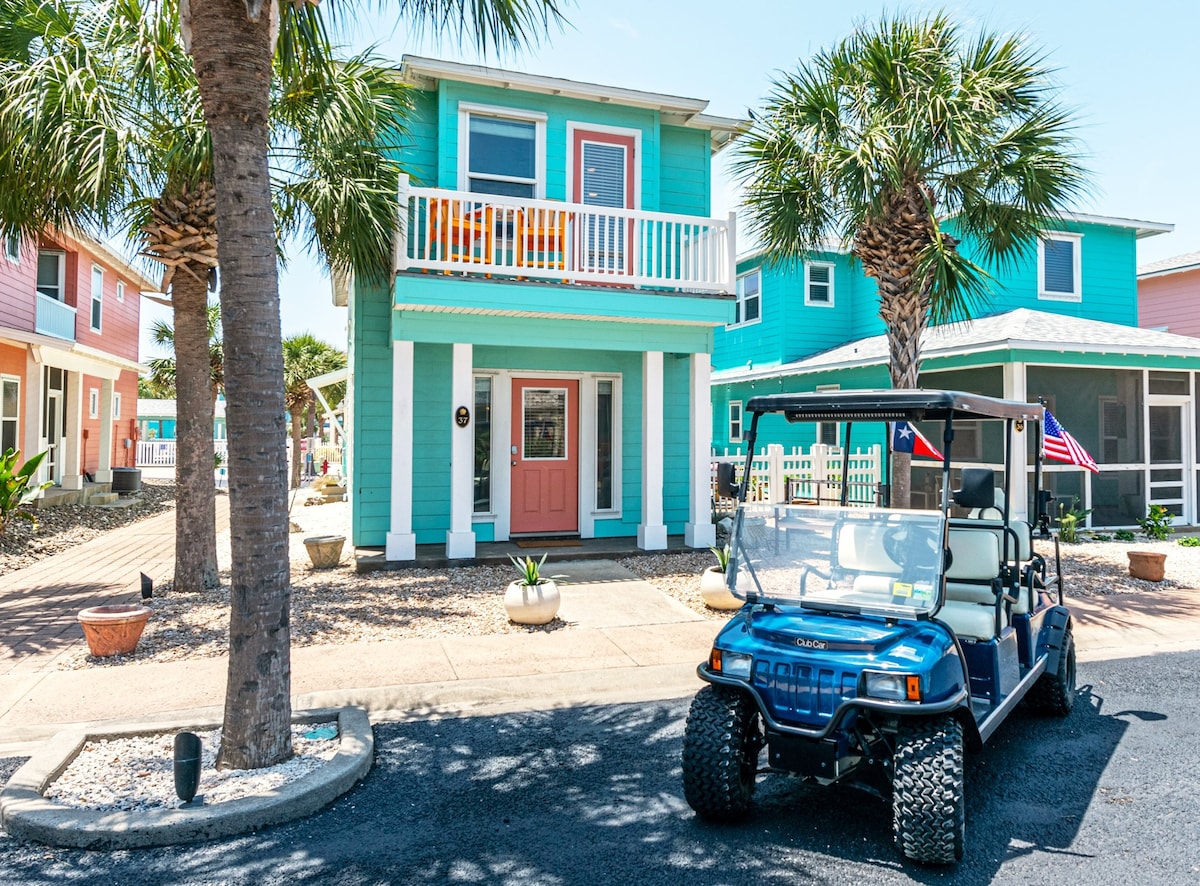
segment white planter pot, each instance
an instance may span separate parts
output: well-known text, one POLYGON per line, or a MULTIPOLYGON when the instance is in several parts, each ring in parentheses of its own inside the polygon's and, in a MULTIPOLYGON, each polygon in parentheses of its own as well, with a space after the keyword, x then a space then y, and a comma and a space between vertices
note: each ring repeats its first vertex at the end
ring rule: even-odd
POLYGON ((556 584, 549 580, 544 580, 539 585, 525 585, 515 581, 507 587, 504 597, 504 605, 510 621, 519 624, 539 625, 549 623, 555 616, 560 606, 560 595, 556 584))
POLYGON ((722 610, 735 610, 740 608, 744 602, 732 594, 725 585, 726 576, 716 565, 703 571, 700 580, 700 592, 706 606, 713 609, 722 610))

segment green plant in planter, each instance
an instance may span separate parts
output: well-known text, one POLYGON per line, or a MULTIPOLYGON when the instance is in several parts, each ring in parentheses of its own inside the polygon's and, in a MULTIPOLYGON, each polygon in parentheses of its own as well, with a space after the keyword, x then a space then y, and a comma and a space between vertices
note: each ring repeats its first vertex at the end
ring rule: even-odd
POLYGON ((723 547, 710 547, 710 551, 715 555, 719 571, 724 574, 727 570, 729 561, 731 554, 730 546, 728 544, 723 547))
POLYGON ((1137 521, 1147 538, 1155 540, 1164 540, 1168 538, 1172 531, 1174 517, 1167 507, 1160 505, 1151 505, 1148 512, 1147 516, 1137 521))
POLYGON ((1080 525, 1087 517, 1093 509, 1077 509, 1078 498, 1073 498, 1071 508, 1066 508, 1064 504, 1059 504, 1059 538, 1066 543, 1076 543, 1080 541, 1079 534, 1080 525))
POLYGON ((47 453, 42 451, 18 467, 21 451, 10 448, 0 456, 0 535, 3 535, 11 519, 22 519, 36 525, 36 518, 25 506, 35 499, 39 492, 52 485, 49 481, 37 485, 32 478, 47 453))
POLYGON ((509 554, 510 560, 519 573, 518 584, 526 586, 534 586, 551 581, 559 581, 566 577, 562 575, 542 576, 541 569, 548 555, 546 552, 536 563, 530 555, 519 559, 509 554))
POLYGON ((1190 547, 1200 547, 1200 537, 1196 536, 1185 536, 1178 539, 1177 543, 1181 546, 1190 547))
POLYGON ((1114 538, 1118 541, 1127 542, 1131 542, 1135 540, 1135 535, 1132 531, 1121 529, 1123 530, 1117 530, 1114 534, 1114 538))

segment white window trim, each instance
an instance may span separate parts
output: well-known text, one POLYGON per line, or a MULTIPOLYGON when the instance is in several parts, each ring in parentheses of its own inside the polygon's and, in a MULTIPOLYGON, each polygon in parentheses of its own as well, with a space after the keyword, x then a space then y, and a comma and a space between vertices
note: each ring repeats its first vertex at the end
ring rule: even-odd
POLYGON ((94 263, 92 269, 90 298, 89 303, 89 327, 92 331, 101 332, 103 321, 103 302, 104 268, 94 263), (96 275, 99 271, 99 291, 96 287, 96 275), (97 317, 96 305, 99 305, 99 317, 97 317))
POLYGON ((1054 231, 1047 231, 1038 239, 1038 299, 1074 302, 1081 302, 1083 297, 1082 286, 1081 259, 1082 252, 1081 243, 1083 235, 1078 233, 1054 231), (1075 286, 1075 293, 1047 292, 1045 285, 1045 260, 1044 245, 1046 240, 1068 240, 1073 241, 1073 275, 1075 286))
POLYGON ((57 257, 58 263, 58 296, 56 297, 47 295, 41 292, 38 286, 35 267, 35 290, 44 297, 52 300, 64 305, 66 304, 65 267, 66 252, 58 250, 38 250, 39 261, 42 254, 53 255, 57 257))
MULTIPOLYGON (((834 307, 835 293, 835 263, 826 261, 805 261, 804 266, 804 305, 819 307, 834 307), (811 267, 824 267, 829 269, 828 294, 828 301, 814 301, 810 299, 811 290, 810 271, 811 267)), ((760 284, 760 295, 761 293, 761 282, 760 284)))
POLYGON ((568 175, 566 200, 570 201, 572 196, 571 192, 575 175, 575 134, 577 130, 628 137, 632 137, 634 144, 634 155, 632 163, 628 163, 628 170, 633 177, 633 209, 640 209, 642 205, 642 179, 641 175, 642 155, 642 131, 638 129, 598 124, 593 124, 577 121, 567 121, 567 140, 566 144, 567 158, 566 170, 568 175))
POLYGON ((744 422, 744 416, 743 401, 739 400, 731 400, 728 405, 727 426, 728 439, 730 443, 738 443, 743 442, 744 422), (734 412, 735 406, 737 411, 737 422, 738 432, 736 436, 733 434, 734 424, 734 412))
POLYGON ((535 166, 534 199, 545 199, 546 159, 546 133, 547 117, 545 113, 521 109, 464 102, 458 104, 458 158, 457 188, 461 191, 469 191, 469 119, 471 115, 488 116, 525 122, 535 123, 535 166))
POLYGON ((737 314, 744 318, 727 325, 727 329, 741 328, 758 324, 762 322, 763 312, 763 278, 761 266, 737 275, 735 286, 735 296, 737 303, 737 314), (741 281, 755 274, 759 276, 759 286, 757 298, 758 302, 758 316, 752 320, 744 319, 745 313, 744 308, 745 300, 741 285, 741 281))
POLYGON ((118 280, 116 284, 116 300, 122 303, 124 302, 125 288, 125 282, 118 280))
POLYGON ((591 483, 593 490, 596 484, 598 467, 596 456, 598 452, 598 427, 595 421, 596 409, 598 402, 599 382, 612 382, 612 432, 613 438, 612 507, 601 509, 596 502, 593 494, 591 515, 595 518, 606 519, 621 517, 621 485, 622 425, 621 414, 622 396, 620 375, 597 375, 589 379, 589 389, 592 393, 590 399, 590 417, 592 426, 588 437, 581 437, 584 441, 589 441, 591 466, 591 483))
MULTIPOLYGON (((13 448, 21 448, 20 406, 21 402, 21 378, 16 375, 0 375, 0 389, 6 384, 15 384, 17 391, 16 406, 17 412, 13 415, 4 415, 3 410, 2 390, 0 390, 0 424, 7 422, 13 422, 15 429, 14 439, 17 445, 13 448)), ((4 452, 0 448, 0 453, 4 452)))
POLYGON ((95 419, 99 418, 99 389, 90 387, 88 397, 88 418, 95 419))
POLYGON ((10 263, 19 264, 21 259, 21 239, 18 235, 13 235, 5 238, 5 256, 10 263))
POLYGON ((122 396, 120 392, 113 392, 112 408, 112 420, 119 420, 121 416, 122 396))

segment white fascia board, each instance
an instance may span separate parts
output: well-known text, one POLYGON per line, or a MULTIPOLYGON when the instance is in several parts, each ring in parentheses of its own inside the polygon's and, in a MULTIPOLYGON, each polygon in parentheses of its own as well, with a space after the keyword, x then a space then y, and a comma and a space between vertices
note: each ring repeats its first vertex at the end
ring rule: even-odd
POLYGON ((1191 272, 1200 269, 1200 262, 1193 263, 1152 271, 1137 273, 1137 279, 1140 280, 1191 272))
POLYGON ((1133 219, 1090 214, 1065 212, 1060 214, 1056 217, 1069 222, 1103 225, 1134 229, 1136 238, 1141 239, 1148 236, 1172 232, 1176 226, 1171 223, 1164 223, 1133 219))

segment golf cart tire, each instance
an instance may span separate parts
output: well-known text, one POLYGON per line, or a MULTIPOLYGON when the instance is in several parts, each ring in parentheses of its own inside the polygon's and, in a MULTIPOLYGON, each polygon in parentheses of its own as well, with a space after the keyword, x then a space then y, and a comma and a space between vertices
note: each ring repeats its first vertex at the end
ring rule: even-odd
POLYGON ((1031 688, 1027 697, 1030 708, 1040 714, 1064 717, 1070 714, 1074 704, 1076 677, 1076 657, 1072 631, 1067 627, 1064 632, 1062 644, 1054 671, 1044 673, 1031 688))
POLYGON ((921 864, 950 864, 962 859, 965 821, 964 770, 964 742, 962 725, 950 715, 932 718, 904 718, 899 723, 894 759, 893 792, 893 814, 895 841, 901 852, 908 858, 921 864))
POLYGON ((747 694, 730 688, 708 685, 698 691, 691 704, 685 728, 682 751, 682 770, 685 799, 701 819, 717 822, 733 822, 743 819, 750 809, 755 786, 759 755, 764 744, 759 713, 753 701, 747 694))

